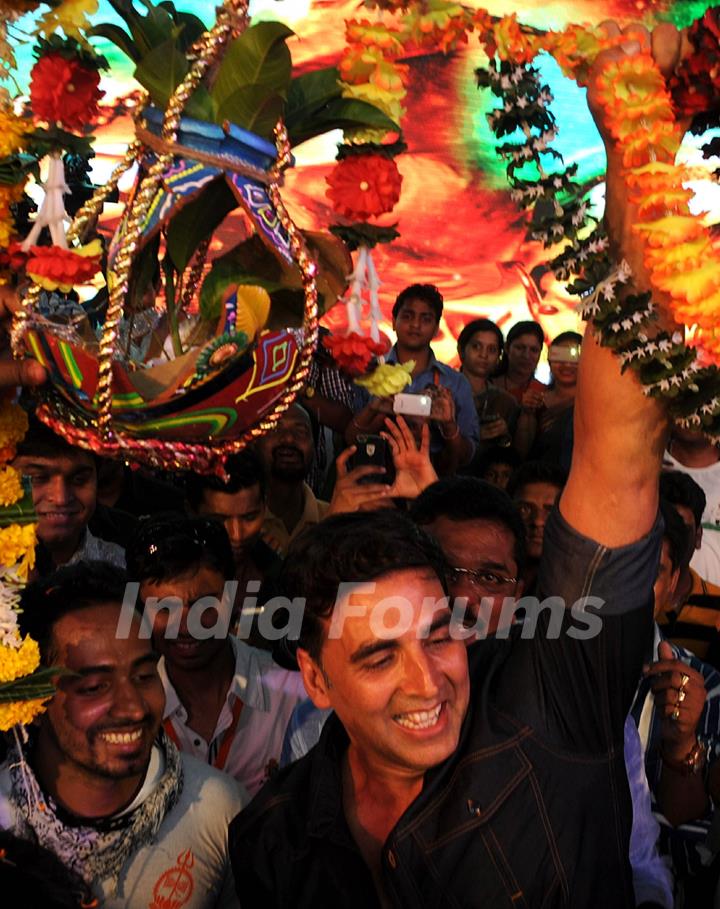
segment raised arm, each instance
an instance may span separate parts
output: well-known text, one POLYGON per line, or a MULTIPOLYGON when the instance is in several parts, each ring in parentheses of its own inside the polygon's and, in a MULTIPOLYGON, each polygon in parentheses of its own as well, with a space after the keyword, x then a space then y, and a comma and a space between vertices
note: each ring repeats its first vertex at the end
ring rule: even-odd
MULTIPOLYGON (((661 405, 654 399, 644 396, 639 382, 630 369, 621 376, 619 361, 609 349, 599 347, 589 327, 582 350, 575 410, 574 449, 570 476, 560 502, 561 512, 570 525, 583 534, 608 547, 617 547, 637 540, 649 531, 655 519, 658 505, 658 480, 666 436, 666 422, 661 405)), ((622 157, 604 121, 603 112, 597 101, 594 77, 608 57, 637 53, 645 41, 665 74, 671 71, 680 56, 681 36, 673 26, 661 25, 651 35, 636 26, 628 31, 628 44, 600 55, 589 80, 588 101, 604 140, 608 158, 605 221, 614 259, 627 261, 633 273, 628 293, 640 293, 650 288, 639 241, 632 231, 632 224, 639 220, 636 207, 630 204, 622 170, 622 157)), ((662 298, 655 293, 653 302, 662 305, 662 298)), ((618 31, 617 26, 610 24, 606 28, 618 31)))

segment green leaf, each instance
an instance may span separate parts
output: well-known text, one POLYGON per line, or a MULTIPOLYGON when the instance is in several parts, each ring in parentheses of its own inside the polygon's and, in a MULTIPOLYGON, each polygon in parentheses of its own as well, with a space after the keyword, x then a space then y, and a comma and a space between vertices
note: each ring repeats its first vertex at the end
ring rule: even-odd
POLYGON ((279 95, 285 99, 289 89, 292 63, 290 53, 284 41, 294 33, 286 26, 277 22, 261 22, 249 28, 227 47, 213 85, 212 94, 218 112, 226 106, 226 102, 239 90, 249 86, 264 86, 266 96, 279 95))
POLYGON ((164 0, 157 5, 167 10, 170 14, 176 24, 182 26, 180 49, 185 50, 189 49, 195 42, 207 29, 202 20, 193 14, 184 12, 177 10, 169 0, 164 0))
POLYGON ((158 232, 134 257, 129 285, 127 309, 132 312, 140 311, 146 307, 144 298, 148 289, 158 280, 158 261, 160 241, 160 235, 158 232))
POLYGON ((14 185, 20 182, 23 178, 29 174, 33 174, 38 181, 40 178, 39 160, 34 156, 21 153, 0 159, 0 185, 14 185))
POLYGON ((268 139, 272 137, 273 129, 284 110, 284 100, 279 94, 268 95, 264 86, 256 85, 250 85, 239 89, 226 99, 218 108, 216 114, 216 121, 222 123, 225 119, 264 138, 268 139))
POLYGON ((367 128, 399 132, 399 127, 386 114, 372 104, 361 100, 345 98, 336 98, 329 101, 307 118, 303 119, 286 116, 286 125, 292 147, 334 129, 367 128))
POLYGON ((390 243, 401 235, 396 229, 396 225, 381 227, 361 222, 357 222, 350 225, 332 225, 329 229, 332 234, 344 241, 351 250, 357 250, 361 245, 373 249, 378 243, 390 243))
POLYGON ((140 54, 130 35, 120 27, 109 23, 104 23, 90 29, 87 34, 92 37, 98 37, 105 38, 117 47, 130 58, 133 62, 137 63, 140 58, 140 54))
POLYGON ((93 155, 92 144, 92 137, 78 136, 55 126, 49 129, 38 128, 26 136, 26 147, 29 152, 40 159, 47 155, 55 152, 74 153, 85 157, 93 155))
POLYGON ((0 702, 8 702, 53 696, 57 692, 52 680, 57 677, 78 675, 74 671, 61 667, 44 667, 36 670, 30 675, 8 682, 0 684, 0 702))
POLYGON ((109 0, 111 6, 127 24, 138 51, 139 57, 143 57, 155 48, 165 43, 172 34, 179 34, 172 17, 167 10, 161 7, 155 7, 146 0, 141 0, 148 10, 148 14, 144 16, 140 15, 134 8, 132 0, 109 0))
POLYGON ((197 198, 186 204, 170 222, 166 239, 168 252, 177 271, 182 272, 187 266, 201 241, 212 234, 228 213, 237 207, 237 201, 225 180, 221 178, 210 183, 197 198))
POLYGON ((136 67, 134 75, 138 82, 148 90, 154 102, 163 109, 166 105, 173 93, 188 72, 188 63, 186 58, 175 46, 175 37, 172 37, 145 55, 136 67))
POLYGON ((288 93, 285 119, 294 123, 301 122, 310 118, 320 109, 332 99, 341 97, 342 93, 339 70, 335 67, 327 67, 322 69, 309 72, 292 79, 288 93))
MULTIPOLYGON (((259 285, 269 292, 272 301, 271 322, 276 326, 301 324, 304 301, 301 275, 297 266, 281 262, 256 234, 216 259, 202 286, 200 296, 200 311, 202 318, 212 322, 219 319, 223 294, 230 284, 259 285)), ((330 307, 347 287, 347 276, 352 272, 352 262, 344 244, 326 233, 302 231, 311 253, 318 263, 317 285, 319 293, 326 304, 330 307)))
POLYGON ((186 104, 183 113, 192 118, 209 122, 214 122, 215 118, 215 111, 212 97, 206 88, 201 84, 195 91, 186 104))

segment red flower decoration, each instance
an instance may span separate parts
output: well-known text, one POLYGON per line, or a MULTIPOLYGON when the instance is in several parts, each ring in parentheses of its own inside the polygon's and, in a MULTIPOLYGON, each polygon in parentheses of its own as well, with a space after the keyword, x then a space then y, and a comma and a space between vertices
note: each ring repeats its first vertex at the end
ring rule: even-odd
POLYGON ((69 130, 83 132, 98 114, 98 102, 104 93, 98 89, 100 78, 98 71, 83 65, 78 59, 68 59, 58 53, 49 53, 38 60, 31 72, 30 96, 33 113, 36 118, 69 130))
POLYGON ((362 336, 355 332, 345 336, 326 335, 323 339, 323 345, 328 349, 339 369, 354 378, 364 374, 375 357, 381 355, 387 351, 387 345, 382 342, 375 342, 368 336, 362 336))
POLYGON ((693 116, 716 107, 720 98, 720 8, 708 8, 703 17, 694 22, 688 31, 688 37, 695 49, 694 54, 682 61, 679 68, 668 82, 676 109, 681 116, 693 116))
POLYGON ((83 247, 85 254, 55 246, 32 246, 26 265, 26 272, 41 286, 47 290, 59 289, 67 293, 73 286, 85 283, 92 279, 100 269, 100 252, 98 243, 98 254, 89 254, 89 247, 83 247))
POLYGON ((29 254, 23 251, 20 243, 16 241, 12 241, 6 249, 0 249, 0 268, 6 268, 16 273, 20 272, 24 268, 29 254))
POLYGON ((334 210, 339 214, 353 220, 365 220, 370 217, 391 211, 399 199, 402 178, 393 160, 378 154, 350 156, 341 160, 326 179, 329 188, 325 194, 332 200, 334 210))

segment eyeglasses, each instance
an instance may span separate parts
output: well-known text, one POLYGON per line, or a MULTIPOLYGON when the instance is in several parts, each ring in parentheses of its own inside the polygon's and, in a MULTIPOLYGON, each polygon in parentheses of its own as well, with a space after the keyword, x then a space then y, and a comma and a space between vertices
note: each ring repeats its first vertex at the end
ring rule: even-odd
POLYGON ((494 592, 511 585, 515 585, 518 581, 518 577, 506 577, 486 569, 468 569, 452 566, 447 569, 447 580, 449 584, 456 584, 465 579, 472 586, 479 590, 487 592, 494 592))

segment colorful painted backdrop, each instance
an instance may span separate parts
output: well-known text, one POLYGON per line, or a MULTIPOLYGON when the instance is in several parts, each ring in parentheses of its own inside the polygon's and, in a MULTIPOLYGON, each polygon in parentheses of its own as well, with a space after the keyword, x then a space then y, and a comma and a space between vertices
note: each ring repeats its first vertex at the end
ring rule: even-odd
MULTIPOLYGON (((448 360, 454 356, 454 340, 465 321, 483 314, 506 328, 520 319, 534 318, 541 322, 548 338, 579 324, 571 299, 543 268, 546 256, 540 245, 524 241, 525 226, 506 189, 503 167, 494 153, 494 142, 484 116, 492 100, 475 86, 474 69, 487 61, 472 34, 467 45, 454 55, 428 54, 409 58, 412 76, 404 128, 409 151, 396 160, 403 176, 403 197, 393 213, 379 223, 398 223, 401 239, 374 251, 382 282, 381 297, 386 315, 396 294, 406 284, 418 281, 436 283, 446 299, 446 312, 436 349, 448 360)), ((258 0, 250 5, 253 18, 278 18, 297 32, 290 44, 298 70, 336 61, 344 45, 344 19, 374 14, 347 0, 258 0)), ((542 57, 537 62, 556 99, 552 108, 561 128, 556 146, 568 164, 579 164, 578 178, 588 183, 598 216, 602 213, 604 157, 601 141, 586 108, 583 91, 562 77, 552 58, 542 57)), ((113 46, 98 43, 113 69, 102 85, 106 93, 103 124, 96 145, 95 182, 102 182, 124 149, 131 134, 132 95, 137 89, 130 62, 113 46)), ((299 225, 310 227, 324 226, 334 217, 325 193, 325 178, 332 166, 339 136, 328 135, 296 149, 297 167, 288 174, 285 196, 299 225)), ((641 0, 528 0, 512 7, 523 21, 541 28, 561 28, 569 22, 599 22, 610 17, 626 18, 647 14, 655 4, 641 0)), ((698 185, 697 207, 720 211, 715 184, 706 181, 698 185)), ((673 5, 679 25, 701 14, 710 3, 682 1, 673 5)), ((180 1, 177 5, 208 22, 213 14, 208 0, 180 1)), ((484 6, 497 15, 510 11, 509 3, 469 1, 469 5, 484 6)), ((331 327, 344 325, 344 309, 338 305, 325 320, 331 327)), ((98 21, 113 20, 112 9, 101 0, 98 21)), ((698 141, 686 146, 686 155, 699 160, 698 141)), ((21 84, 30 67, 29 50, 22 61, 21 84)), ((118 215, 118 207, 108 213, 110 221, 118 215)))

